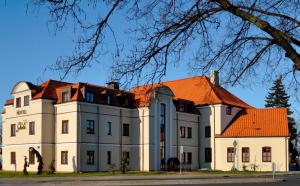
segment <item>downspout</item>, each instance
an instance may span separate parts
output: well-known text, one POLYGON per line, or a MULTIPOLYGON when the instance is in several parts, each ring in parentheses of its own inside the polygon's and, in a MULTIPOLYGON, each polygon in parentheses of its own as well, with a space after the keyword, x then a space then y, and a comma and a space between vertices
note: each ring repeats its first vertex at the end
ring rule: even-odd
POLYGON ((78 106, 78 113, 77 111, 78 115, 79 125, 79 130, 77 130, 79 134, 78 135, 78 150, 77 165, 77 172, 80 172, 81 168, 80 170, 81 160, 81 148, 82 142, 82 138, 81 134, 82 136, 81 130, 82 132, 82 128, 81 113, 81 108, 79 103, 78 106))
POLYGON ((120 161, 119 159, 120 162, 120 166, 122 161, 122 157, 123 143, 123 134, 122 119, 122 109, 120 109, 120 119, 119 117, 120 125, 120 153, 119 157, 120 161))
POLYGON ((201 166, 201 145, 200 147, 201 141, 201 134, 200 119, 200 114, 198 117, 198 165, 200 170, 201 166))
POLYGON ((98 164, 97 168, 97 171, 100 171, 100 123, 99 114, 100 110, 98 105, 97 108, 97 121, 98 125, 97 140, 97 156, 98 154, 97 159, 98 164))
POLYGON ((289 161, 288 156, 288 152, 287 147, 288 149, 287 141, 288 141, 286 136, 285 141, 285 154, 286 168, 286 173, 288 170, 288 165, 289 161))
POLYGON ((178 131, 179 123, 179 117, 178 119, 179 115, 177 111, 176 116, 176 137, 177 135, 176 139, 177 143, 176 141, 177 145, 177 157, 179 160, 180 155, 179 154, 179 129, 178 131))
POLYGON ((145 151, 144 138, 144 116, 145 118, 144 112, 144 108, 142 111, 142 163, 141 161, 142 165, 142 170, 145 171, 144 162, 145 151))
POLYGON ((214 159, 214 171, 216 168, 216 155, 215 140, 215 133, 216 135, 215 130, 215 118, 216 116, 215 111, 215 107, 216 106, 212 105, 213 106, 214 120, 214 132, 213 141, 214 145, 213 145, 214 159))
POLYGON ((54 105, 54 152, 53 150, 54 155, 53 157, 54 159, 56 170, 58 166, 57 157, 57 135, 58 131, 56 131, 58 127, 57 126, 57 109, 54 105))

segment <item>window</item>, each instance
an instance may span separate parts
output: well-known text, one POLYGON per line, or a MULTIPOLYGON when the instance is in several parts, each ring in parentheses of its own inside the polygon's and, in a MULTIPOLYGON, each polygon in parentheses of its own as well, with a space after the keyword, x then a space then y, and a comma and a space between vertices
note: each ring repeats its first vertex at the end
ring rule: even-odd
POLYGON ((107 151, 107 164, 110 165, 111 163, 111 151, 107 151))
POLYGON ((19 97, 17 98, 16 99, 16 108, 20 108, 21 106, 21 98, 19 97))
POLYGON ((11 136, 16 136, 16 124, 11 124, 11 136))
POLYGON ((11 164, 16 164, 16 152, 11 152, 11 159, 10 157, 11 161, 11 164))
POLYGON ((192 152, 188 152, 187 155, 187 162, 188 164, 192 164, 192 152))
POLYGON ((205 162, 207 163, 211 163, 212 161, 212 149, 210 148, 205 148, 205 162))
POLYGON ((61 164, 68 164, 68 151, 61 151, 61 164))
POLYGON ((263 147, 262 150, 262 162, 271 162, 271 147, 263 147))
POLYGON ((89 102, 94 102, 94 94, 92 93, 87 92, 86 95, 86 101, 89 102))
POLYGON ((129 124, 123 124, 123 136, 129 136, 129 124))
POLYGON ((87 120, 86 124, 87 134, 94 134, 94 126, 95 128, 94 120, 87 120))
POLYGON ((68 132, 68 120, 63 120, 62 123, 62 134, 67 134, 68 132))
POLYGON ((228 106, 226 109, 226 113, 227 115, 231 115, 232 113, 232 107, 228 106))
POLYGON ((180 127, 180 136, 181 138, 185 138, 185 127, 180 127))
POLYGON ((227 162, 234 162, 235 157, 234 148, 233 147, 229 147, 228 149, 227 147, 227 162))
POLYGON ((87 151, 87 164, 90 165, 94 164, 94 151, 87 151))
POLYGON ((106 98, 107 104, 110 105, 112 104, 112 96, 111 95, 107 95, 106 98))
POLYGON ((128 151, 123 151, 123 157, 124 159, 127 158, 129 163, 130 156, 128 151))
POLYGON ((35 133, 35 122, 29 122, 29 135, 34 135, 35 133))
POLYGON ((25 96, 24 97, 24 106, 29 106, 29 95, 25 96))
POLYGON ((69 95, 69 91, 63 91, 62 94, 62 102, 64 103, 69 101, 70 96, 69 95))
POLYGON ((31 151, 29 151, 29 164, 35 164, 35 154, 31 151))
POLYGON ((111 122, 108 122, 108 126, 107 135, 112 135, 111 126, 111 122))
POLYGON ((211 136, 211 127, 210 126, 206 126, 205 129, 205 136, 206 138, 210 138, 211 136))
POLYGON ((187 138, 192 138, 192 128, 191 127, 187 127, 187 138))
POLYGON ((242 150, 242 162, 250 162, 250 152, 249 147, 243 147, 242 150))
POLYGON ((166 117, 165 113, 166 105, 163 103, 161 103, 160 106, 160 124, 164 125, 166 120, 166 118, 164 117, 166 117))

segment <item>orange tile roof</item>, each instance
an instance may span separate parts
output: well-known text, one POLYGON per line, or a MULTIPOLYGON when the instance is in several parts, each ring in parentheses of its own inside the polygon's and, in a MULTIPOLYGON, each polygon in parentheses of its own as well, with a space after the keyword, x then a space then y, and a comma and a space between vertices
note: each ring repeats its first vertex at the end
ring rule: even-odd
POLYGON ((261 109, 246 109, 239 112, 229 125, 222 133, 221 135, 216 135, 216 137, 258 137, 285 136, 285 137, 289 136, 288 126, 288 122, 287 109, 285 108, 265 108, 261 109))
POLYGON ((6 100, 5 106, 9 105, 13 105, 14 104, 14 100, 12 99, 8 99, 10 100, 6 100))
POLYGON ((195 105, 200 106, 206 105, 221 104, 226 104, 239 107, 246 108, 253 108, 253 107, 244 102, 222 87, 213 85, 210 81, 206 76, 197 76, 188 78, 170 81, 164 82, 158 84, 148 85, 141 86, 134 89, 132 91, 136 96, 137 101, 139 106, 145 106, 149 104, 151 95, 151 90, 159 86, 166 86, 170 88, 173 92, 175 96, 175 99, 181 99, 193 101, 195 105))

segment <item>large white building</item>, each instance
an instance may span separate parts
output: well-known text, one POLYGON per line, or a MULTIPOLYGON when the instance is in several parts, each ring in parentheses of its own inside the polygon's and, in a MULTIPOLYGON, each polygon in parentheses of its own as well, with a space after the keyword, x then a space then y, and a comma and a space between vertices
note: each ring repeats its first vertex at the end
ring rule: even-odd
POLYGON ((182 162, 192 169, 199 169, 203 168, 217 170, 246 169, 250 170, 254 168, 263 171, 270 171, 274 162, 278 171, 288 171, 288 141, 289 135, 286 109, 257 109, 247 104, 223 88, 218 83, 218 77, 216 72, 210 79, 204 76, 200 76, 165 82, 158 84, 140 86, 130 91, 120 90, 117 83, 112 82, 106 87, 82 83, 69 83, 51 80, 38 85, 23 81, 17 83, 11 90, 12 99, 7 101, 4 107, 2 115, 3 121, 3 169, 9 171, 22 171, 24 162, 24 156, 29 158, 29 171, 36 171, 38 165, 36 157, 28 151, 29 147, 33 147, 39 151, 44 160, 44 170, 48 169, 49 164, 54 160, 57 172, 100 171, 107 171, 114 165, 119 169, 122 156, 129 156, 129 169, 141 171, 161 170, 169 158, 180 157, 180 146, 183 146, 182 162))

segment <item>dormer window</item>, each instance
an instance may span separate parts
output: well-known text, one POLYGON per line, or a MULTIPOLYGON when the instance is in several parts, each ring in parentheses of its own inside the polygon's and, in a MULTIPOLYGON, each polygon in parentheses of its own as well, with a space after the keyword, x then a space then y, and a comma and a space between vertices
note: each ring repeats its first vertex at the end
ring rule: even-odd
POLYGON ((70 97, 69 92, 70 91, 63 91, 62 94, 62 101, 63 103, 68 102, 69 102, 70 97))
POLYGON ((109 105, 113 104, 112 103, 112 96, 111 95, 107 95, 106 98, 106 103, 109 105))
POLYGON ((92 93, 87 92, 86 94, 86 98, 85 98, 87 102, 94 102, 94 94, 92 93))
POLYGON ((17 97, 19 98, 16 98, 16 108, 20 108, 21 106, 21 97, 17 97))
POLYGON ((228 106, 226 109, 226 113, 227 115, 231 115, 232 113, 232 107, 228 106))
POLYGON ((29 106, 29 95, 25 96, 24 97, 24 106, 29 106))

